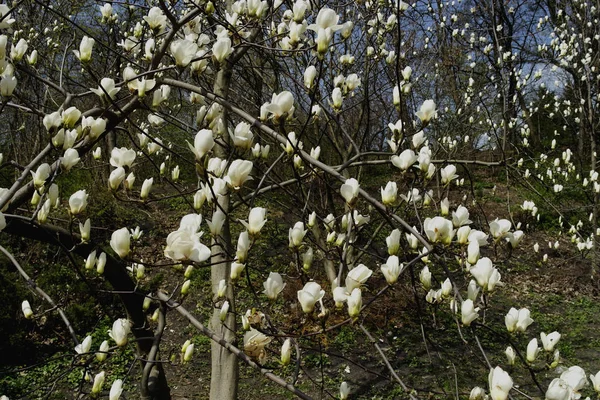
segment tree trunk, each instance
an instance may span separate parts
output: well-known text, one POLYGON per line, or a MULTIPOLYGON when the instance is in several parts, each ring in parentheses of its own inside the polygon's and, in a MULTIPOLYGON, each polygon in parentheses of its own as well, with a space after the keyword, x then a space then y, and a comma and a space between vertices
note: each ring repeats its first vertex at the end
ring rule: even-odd
MULTIPOLYGON (((230 343, 235 344, 236 321, 234 312, 235 306, 233 288, 230 281, 230 266, 229 255, 233 254, 230 230, 230 220, 228 214, 230 203, 230 195, 220 196, 218 201, 220 208, 227 216, 219 238, 213 238, 211 250, 211 282, 214 299, 216 299, 219 283, 222 279, 228 282, 226 294, 226 298, 230 305, 230 310, 224 322, 220 321, 220 308, 215 308, 210 323, 211 329, 220 337, 230 343)), ((235 400, 237 396, 238 374, 238 361, 236 356, 220 344, 211 341, 211 375, 210 400, 235 400)), ((232 72, 229 65, 224 65, 218 73, 214 87, 215 94, 227 99, 232 72)), ((226 145, 229 141, 227 130, 226 113, 224 109, 217 118, 222 118, 225 132, 221 132, 221 139, 226 145)), ((227 159, 227 149, 217 143, 213 149, 215 156, 227 159)))

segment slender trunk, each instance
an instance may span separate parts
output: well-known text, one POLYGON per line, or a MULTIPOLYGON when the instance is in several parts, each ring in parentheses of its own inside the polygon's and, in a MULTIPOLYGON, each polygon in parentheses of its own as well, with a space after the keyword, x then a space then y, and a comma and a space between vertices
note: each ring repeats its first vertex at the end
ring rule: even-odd
MULTIPOLYGON (((230 305, 230 310, 224 322, 221 321, 219 308, 215 308, 210 322, 211 328, 217 335, 230 343, 235 344, 236 338, 235 333, 236 329, 234 293, 230 280, 230 255, 233 254, 230 230, 230 220, 228 214, 230 203, 230 196, 220 196, 218 201, 220 209, 227 215, 221 234, 216 241, 214 238, 211 249, 212 253, 211 282, 214 299, 216 299, 219 283, 222 279, 228 282, 226 297, 230 305)), ((237 357, 223 346, 213 341, 211 345, 211 375, 210 400, 235 400, 237 396, 238 374, 238 362, 237 357)), ((216 95, 226 98, 229 90, 232 71, 229 65, 225 65, 219 72, 215 81, 214 90, 216 95)), ((226 144, 230 141, 227 131, 227 122, 225 110, 216 118, 222 118, 224 130, 221 134, 221 141, 226 144)), ((227 159, 227 149, 217 143, 214 148, 215 156, 227 159)))

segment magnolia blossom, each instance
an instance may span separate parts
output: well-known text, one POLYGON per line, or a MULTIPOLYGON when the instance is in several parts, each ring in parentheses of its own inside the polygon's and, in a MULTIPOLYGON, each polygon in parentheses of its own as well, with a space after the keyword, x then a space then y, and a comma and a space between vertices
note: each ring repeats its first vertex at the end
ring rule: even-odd
POLYGON ((81 115, 81 111, 79 111, 75 106, 68 108, 61 113, 61 117, 64 125, 68 128, 73 128, 79 119, 81 115))
POLYGON ((340 385, 340 400, 347 400, 350 393, 350 386, 346 383, 348 382, 342 382, 340 385))
POLYGON ((99 274, 103 274, 106 263, 106 255, 103 251, 98 257, 96 261, 96 265, 97 273, 99 274))
POLYGON ((252 146, 253 136, 251 129, 251 125, 245 122, 241 122, 237 124, 233 132, 230 131, 230 135, 232 139, 235 146, 243 150, 247 150, 252 146))
POLYGON ((72 148, 70 148, 66 150, 64 154, 61 158, 61 166, 67 171, 68 171, 75 165, 80 161, 79 154, 77 150, 72 148))
POLYGON ((22 303, 22 311, 24 315, 24 317, 28 319, 32 317, 33 315, 33 311, 31 307, 29 302, 26 300, 25 299, 22 303))
POLYGON ((496 285, 501 284, 500 280, 501 276, 497 269, 493 265, 491 259, 484 257, 479 259, 475 265, 470 270, 471 275, 476 279, 478 284, 482 287, 484 291, 488 291, 489 292, 493 291, 496 285))
POLYGON ((99 348, 99 352, 96 353, 96 358, 99 362, 103 362, 107 357, 108 355, 107 353, 109 349, 109 344, 107 340, 106 340, 101 343, 101 344, 99 348))
POLYGON ((437 116, 436 105, 434 101, 430 99, 431 100, 425 100, 416 114, 423 124, 427 124, 431 119, 437 116))
POLYGON ((219 37, 212 47, 213 58, 215 62, 219 64, 226 60, 233 51, 231 40, 227 37, 219 37))
POLYGON ((426 218, 423 225, 425 233, 430 241, 435 242, 439 242, 445 244, 450 244, 455 233, 455 230, 451 229, 453 228, 452 222, 442 217, 435 217, 433 218, 426 218))
POLYGON ((487 245, 487 241, 488 235, 481 231, 473 229, 469 233, 468 238, 468 242, 470 243, 474 242, 478 242, 479 246, 483 246, 487 245))
POLYGON ((448 184, 453 180, 458 178, 458 175, 456 175, 456 167, 451 164, 446 166, 440 170, 441 176, 441 183, 444 184, 448 184))
POLYGON ((7 98, 11 97, 17 85, 17 79, 13 76, 4 75, 0 81, 0 95, 3 97, 7 98))
POLYGON ((84 222, 84 224, 79 223, 80 233, 82 241, 85 242, 89 241, 90 238, 91 222, 89 218, 84 222))
POLYGON ((537 357, 537 356, 539 352, 538 342, 536 338, 533 338, 528 344, 526 351, 526 359, 529 363, 533 363, 537 357))
POLYGON ((512 226, 511 222, 506 219, 497 219, 489 223, 490 233, 496 240, 498 240, 506 236, 509 232, 512 226))
POLYGON ((388 284, 394 284, 397 280, 404 267, 403 265, 399 263, 399 258, 395 255, 390 255, 387 260, 386 263, 381 265, 381 270, 388 284))
POLYGON ((69 205, 71 214, 76 215, 80 214, 86 208, 88 195, 85 190, 79 190, 71 195, 69 199, 69 205))
POLYGON ((454 227, 458 228, 464 225, 468 225, 472 222, 469 218, 469 212, 463 205, 459 206, 455 212, 452 212, 452 220, 454 227))
POLYGON ((120 87, 116 87, 114 79, 106 77, 101 79, 100 86, 96 89, 91 88, 90 90, 94 93, 101 98, 107 96, 111 99, 115 98, 117 93, 120 91, 120 87))
POLYGON ((356 318, 360 313, 362 306, 362 294, 360 288, 355 287, 347 298, 348 313, 351 318, 356 318))
POLYGON ((259 234, 262 228, 266 222, 266 215, 267 209, 260 207, 255 207, 250 210, 248 221, 249 222, 241 221, 248 231, 250 235, 255 235, 259 234))
POLYGON ((131 322, 125 318, 121 318, 116 320, 113 324, 112 329, 109 329, 108 332, 109 336, 114 340, 117 346, 121 347, 127 344, 128 340, 127 336, 130 332, 131 326, 131 322))
POLYGON ((351 293, 355 288, 358 288, 366 282, 372 274, 374 272, 364 265, 360 264, 348 272, 345 282, 347 292, 351 293))
POLYGON ((305 71, 303 76, 304 84, 308 89, 311 89, 313 85, 314 80, 317 74, 316 66, 310 65, 305 71))
POLYGON ((287 91, 284 91, 277 94, 274 93, 272 97, 271 102, 265 105, 265 111, 271 114, 273 119, 277 120, 285 115, 288 116, 294 113, 294 98, 291 92, 287 91))
POLYGON ((490 395, 491 400, 506 400, 511 389, 513 385, 513 381, 509 374, 498 366, 494 369, 490 370, 488 378, 489 383, 490 395))
POLYGON ((419 278, 421 283, 426 290, 430 289, 431 287, 431 283, 432 275, 427 265, 421 271, 419 275, 419 278))
POLYGON ((505 317, 505 324, 508 332, 525 332, 527 328, 534 321, 530 317, 530 311, 526 308, 521 308, 519 311, 515 308, 511 308, 505 317))
POLYGON ((130 244, 131 234, 127 228, 122 228, 112 233, 110 244, 111 248, 120 256, 118 257, 125 258, 129 254, 130 250, 130 244))
POLYGON ((546 392, 545 397, 546 400, 570 400, 574 398, 573 388, 570 387, 567 382, 559 378, 555 378, 550 383, 546 392))
POLYGON ((459 244, 463 245, 468 243, 468 237, 470 233, 471 229, 469 226, 461 226, 457 231, 456 233, 457 241, 459 244))
POLYGON ((231 164, 228 169, 227 176, 224 178, 228 185, 235 189, 235 190, 239 190, 244 183, 248 180, 253 179, 249 175, 253 167, 252 161, 247 160, 235 159, 231 164))
POLYGON ((15 45, 14 41, 11 46, 10 55, 10 57, 15 63, 20 61, 23 57, 27 51, 28 47, 28 43, 25 39, 21 38, 15 45))
POLYGON ((555 331, 551 333, 546 335, 543 331, 540 334, 542 345, 545 351, 550 352, 554 351, 555 346, 561 338, 561 333, 555 331))
POLYGON ((461 320, 464 326, 468 326, 479 316, 478 312, 480 308, 475 308, 472 299, 468 299, 462 302, 461 309, 461 320))
POLYGON ((399 156, 392 156, 391 161, 393 165, 402 170, 405 171, 413 165, 417 161, 419 157, 415 154, 413 150, 409 149, 405 149, 399 156))
POLYGON ((240 233, 238 238, 236 254, 237 261, 240 263, 244 263, 246 260, 250 246, 249 234, 246 230, 240 233))
POLYGON ((191 151, 195 154, 196 160, 200 161, 209 151, 211 151, 215 144, 212 130, 208 129, 202 129, 197 133, 195 137, 193 147, 188 141, 188 145, 191 151))
POLYGON ((118 379, 113 382, 109 395, 109 400, 119 400, 120 397, 123 389, 122 388, 122 380, 118 379))
POLYGON ((330 29, 334 31, 341 29, 341 25, 338 25, 339 17, 335 11, 327 7, 323 7, 319 12, 315 21, 315 23, 308 26, 307 29, 312 30, 316 32, 320 29, 330 29))
POLYGON ((585 372, 581 367, 577 366, 571 366, 565 371, 560 375, 560 379, 566 382, 573 390, 573 391, 577 392, 581 389, 588 384, 587 379, 585 372))
POLYGON ((115 167, 126 167, 131 168, 132 164, 136 157, 136 153, 135 150, 124 147, 118 148, 114 147, 111 152, 110 164, 115 167))
POLYGON ((119 168, 114 169, 109 176, 108 183, 109 181, 109 187, 113 190, 117 190, 121 183, 122 183, 126 176, 126 172, 124 168, 122 167, 117 167, 119 168))
POLYGON ((265 282, 263 282, 264 289, 263 293, 270 299, 275 300, 286 285, 283 282, 282 276, 278 273, 270 272, 269 276, 265 282))
POLYGON ((183 360, 184 362, 188 362, 191 361, 192 357, 194 352, 195 346, 193 343, 191 343, 184 347, 185 348, 183 356, 183 360))
POLYGON ((147 178, 149 179, 145 179, 142 185, 142 186, 140 194, 141 199, 143 200, 147 199, 151 190, 153 183, 153 178, 147 178))
POLYGON ((352 178, 346 180, 344 184, 341 186, 340 190, 341 196, 345 199, 347 204, 351 205, 355 203, 358 195, 360 186, 357 180, 352 178))
POLYGON ((215 212, 213 212, 212 219, 206 222, 208 226, 212 236, 215 237, 220 235, 226 218, 226 216, 220 208, 217 208, 215 212))
POLYGON ((191 61, 195 56, 198 49, 198 45, 196 43, 186 39, 181 40, 175 40, 171 43, 170 48, 170 53, 174 58, 177 66, 186 67, 191 61))
POLYGON ((93 385, 91 392, 92 393, 96 394, 101 392, 105 379, 105 373, 106 372, 102 371, 101 372, 97 374, 94 378, 93 385))
POLYGON ((289 248, 299 248, 302 244, 302 242, 307 231, 304 228, 304 223, 300 221, 294 225, 294 227, 289 229, 289 235, 288 233, 289 241, 289 248))
POLYGON ((386 243, 389 255, 397 255, 400 245, 400 243, 401 233, 399 229, 394 229, 390 234, 390 235, 386 237, 386 243))
POLYGON ((311 313, 314 309, 315 305, 318 301, 321 301, 325 293, 325 292, 318 283, 311 281, 307 282, 303 288, 297 292, 298 299, 301 305, 303 312, 307 313, 311 313))
POLYGON ((265 346, 273 340, 257 330, 253 328, 244 334, 244 352, 251 358, 260 362, 260 363, 264 363, 266 356, 265 346))
POLYGON ((124 185, 125 189, 130 190, 132 190, 136 178, 134 173, 132 172, 130 172, 124 181, 124 185))
POLYGON ((42 163, 36 170, 35 173, 31 170, 31 174, 33 178, 33 182, 36 189, 41 188, 49 178, 52 171, 50 165, 46 163, 42 163))
POLYGON ((200 242, 201 233, 197 233, 189 229, 180 229, 169 234, 167 238, 167 245, 164 251, 165 256, 175 261, 180 261, 189 260, 197 262, 202 262, 206 260, 210 257, 210 249, 200 242))
POLYGON ((149 11, 147 16, 144 16, 143 18, 151 29, 158 32, 162 32, 166 26, 167 22, 167 18, 159 7, 152 7, 149 11))
POLYGON ((75 351, 79 354, 83 354, 88 353, 91 347, 92 342, 92 338, 91 336, 87 336, 82 342, 75 347, 75 351))
POLYGON ((92 50, 95 43, 95 39, 85 36, 84 36, 80 42, 79 51, 75 50, 73 51, 76 57, 82 62, 87 62, 91 60, 92 50))
POLYGON ((284 343, 281 349, 281 364, 283 365, 287 365, 290 363, 291 357, 291 339, 289 338, 284 341, 284 343))

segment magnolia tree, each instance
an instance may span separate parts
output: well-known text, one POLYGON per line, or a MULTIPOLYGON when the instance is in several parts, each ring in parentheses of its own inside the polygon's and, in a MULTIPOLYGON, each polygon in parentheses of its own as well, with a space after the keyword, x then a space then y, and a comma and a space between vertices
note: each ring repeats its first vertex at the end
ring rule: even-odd
MULTIPOLYGON (((120 399, 125 383, 143 399, 171 398, 165 370, 194 362, 194 343, 182 343, 180 360, 168 356, 162 341, 169 319, 178 313, 211 342, 210 399, 236 399, 240 363, 303 399, 316 395, 296 385, 309 345, 346 326, 371 341, 389 377, 408 399, 424 398, 437 387, 413 389, 381 348, 365 319, 374 307, 404 297, 414 298, 426 347, 432 336, 422 319, 447 319, 454 328, 443 331, 474 348, 485 372, 470 384, 470 398, 499 400, 519 395, 526 398, 577 399, 585 392, 590 371, 560 361, 560 332, 534 332, 527 305, 496 306, 494 294, 503 290, 502 267, 519 248, 526 227, 541 215, 533 198, 546 201, 544 185, 558 195, 566 183, 584 192, 593 186, 591 225, 577 224, 570 229, 579 251, 594 251, 598 187, 594 146, 590 162, 574 163, 572 151, 550 139, 542 155, 527 148, 539 89, 556 102, 551 106, 567 119, 575 112, 586 140, 595 144, 596 46, 597 9, 587 1, 572 2, 568 14, 541 3, 523 10, 529 2, 482 1, 437 3, 392 1, 360 2, 258 1, 128 1, 103 4, 24 0, 0 5, 0 57, 2 116, 10 133, 1 139, 5 188, 0 191, 0 224, 3 234, 54 245, 87 281, 108 285, 122 306, 109 332, 100 332, 101 342, 79 334, 60 305, 28 275, 28 259, 0 247, 32 293, 22 304, 23 317, 38 321, 49 310, 63 321, 73 343, 72 368, 82 372, 76 393, 120 399), (490 166, 503 173, 509 181, 526 183, 532 198, 489 221, 473 190, 473 172, 490 166), (176 199, 183 205, 165 213, 167 234, 150 223, 114 226, 89 212, 95 202, 113 202, 151 214, 176 199), (550 79, 562 80, 561 67, 573 76, 568 83, 587 95, 569 109, 542 73, 545 63, 555 64, 550 79), (140 374, 116 374, 105 362, 134 345, 140 374), (480 341, 481 334, 491 332, 507 345, 505 355, 491 354, 480 341), (194 272, 210 269, 210 299, 191 283, 194 272), (550 382, 537 378, 537 374, 560 366, 564 371, 550 382), (79 184, 77 172, 95 170, 94 182, 79 184), (147 276, 161 273, 170 275, 163 285, 150 285, 147 276), (290 229, 270 239, 265 231, 284 224, 290 229), (525 39, 535 40, 543 54, 527 58, 533 50, 525 39), (583 30, 571 40, 570 23, 583 30), (515 377, 532 384, 527 394, 515 377), (280 367, 295 363, 295 374, 280 367)), ((334 379, 336 391, 321 386, 321 395, 351 399, 354 390, 341 374, 334 379)), ((600 375, 590 375, 593 389, 600 392, 600 375)), ((563 209, 547 207, 554 217, 562 217, 563 209)), ((571 132, 567 123, 554 139, 571 132)))

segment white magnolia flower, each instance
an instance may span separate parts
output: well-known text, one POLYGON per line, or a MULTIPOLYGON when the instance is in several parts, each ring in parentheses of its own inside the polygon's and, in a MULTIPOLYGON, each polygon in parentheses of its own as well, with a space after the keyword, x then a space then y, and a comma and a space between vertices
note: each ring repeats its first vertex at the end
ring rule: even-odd
POLYGON ((370 277, 372 274, 374 272, 364 265, 360 264, 348 272, 345 282, 346 286, 346 290, 350 293, 356 288, 360 288, 370 277))
POLYGON ((81 354, 88 353, 91 347, 92 342, 92 338, 91 336, 87 336, 82 342, 75 347, 75 351, 79 354, 81 354))
POLYGON ((147 16, 144 16, 143 18, 151 29, 157 32, 161 32, 165 29, 167 22, 167 17, 159 7, 152 7, 149 11, 147 16))
POLYGON ((120 397, 123 389, 122 388, 122 380, 118 379, 113 382, 109 395, 109 400, 119 400, 120 397))
POLYGON ((265 282, 263 282, 264 289, 263 293, 271 300, 275 300, 281 292, 285 286, 285 284, 280 274, 274 272, 270 272, 269 276, 265 282))
POLYGON ((124 147, 120 148, 114 147, 111 152, 110 164, 115 167, 126 167, 131 168, 132 164, 136 157, 136 153, 135 150, 124 147))
POLYGON ((508 332, 524 332, 531 323, 533 323, 533 319, 530 318, 530 311, 526 308, 521 308, 519 311, 515 308, 511 308, 505 317, 505 324, 507 328, 508 332))
POLYGON ((511 389, 513 385, 513 381, 509 374, 502 369, 499 366, 494 369, 490 370, 489 377, 489 384, 490 396, 491 400, 506 400, 511 389))
POLYGON ((90 90, 98 96, 102 98, 107 96, 111 99, 115 98, 117 93, 120 91, 120 87, 115 87, 115 81, 111 78, 106 77, 101 79, 100 86, 96 89, 91 88, 90 90))
POLYGON ((511 222, 506 219, 496 219, 489 224, 490 234, 497 240, 506 237, 510 230, 512 226, 511 222))
POLYGON ((421 120, 421 122, 425 124, 429 122, 433 118, 437 116, 436 105, 433 100, 425 100, 421 106, 419 111, 416 113, 417 117, 421 120))
POLYGON ((398 168, 404 171, 408 170, 418 159, 418 156, 414 152, 414 151, 410 149, 406 149, 398 156, 392 156, 391 159, 392 164, 398 168))
POLYGON ((475 308, 473 301, 469 299, 463 301, 461 308, 461 320, 464 326, 468 326, 479 316, 478 312, 480 308, 475 308))
POLYGON ((266 209, 261 207, 255 207, 250 210, 248 221, 249 222, 241 221, 248 231, 250 235, 256 235, 259 233, 266 222, 266 209))
POLYGON ((387 260, 386 263, 381 265, 381 270, 388 284, 394 284, 397 280, 404 267, 399 261, 398 257, 394 255, 390 255, 387 260))
POLYGON ((560 333, 556 331, 553 332, 549 334, 546 334, 543 332, 540 334, 542 345, 545 351, 550 352, 554 351, 554 348, 556 344, 557 344, 561 337, 560 333))
POLYGON ((342 196, 346 201, 347 204, 351 205, 355 203, 358 195, 360 186, 357 180, 352 178, 346 180, 344 184, 341 186, 340 191, 342 196))
POLYGON ((311 313, 314 309, 315 304, 323 298, 325 292, 318 283, 310 281, 312 282, 307 282, 303 288, 297 292, 299 302, 300 302, 303 312, 307 313, 311 313))
POLYGON ((244 334, 244 352, 251 358, 261 363, 264 363, 266 356, 265 346, 270 343, 272 339, 257 330, 253 328, 244 334))
POLYGON ((85 36, 84 36, 80 43, 79 50, 75 50, 73 51, 76 57, 82 62, 87 62, 91 60, 92 50, 95 43, 95 39, 85 36))
POLYGON ((234 189, 239 190, 244 183, 248 180, 252 180, 250 173, 253 167, 252 161, 247 160, 235 159, 231 164, 228 169, 227 176, 224 178, 228 185, 234 189))
POLYGON ((455 233, 455 229, 454 231, 453 228, 452 222, 442 217, 436 217, 432 218, 426 218, 423 225, 425 233, 431 242, 439 242, 445 244, 450 244, 455 233))
POLYGON ((211 151, 215 144, 212 130, 208 129, 201 129, 195 136, 194 143, 193 147, 188 141, 188 145, 190 149, 195 155, 198 162, 210 151, 211 151))
POLYGON ((121 347, 127 344, 128 340, 128 336, 130 332, 131 326, 131 322, 125 318, 121 318, 116 320, 113 324, 112 329, 109 329, 108 332, 109 336, 114 340, 117 346, 121 347))
POLYGON ((125 227, 113 232, 111 237, 110 244, 111 248, 122 258, 126 258, 130 251, 130 245, 131 235, 128 229, 125 227))
POLYGON ((493 291, 496 285, 501 284, 500 280, 501 276, 497 269, 493 265, 491 259, 484 257, 479 259, 475 265, 470 270, 471 275, 476 279, 478 284, 482 287, 483 290, 489 292, 493 291))
POLYGON ((452 212, 452 220, 454 227, 458 228, 464 225, 468 225, 472 222, 469 218, 469 211, 464 206, 460 205, 455 212, 452 212))
POLYGON ((170 46, 170 51, 171 55, 175 58, 176 65, 182 67, 187 67, 191 61, 195 56, 198 50, 198 46, 196 43, 186 39, 179 39, 173 41, 170 46))
POLYGON ((69 205, 71 214, 76 215, 80 214, 86 208, 87 204, 88 195, 85 190, 79 190, 71 195, 69 199, 69 205))
POLYGON ((265 108, 266 111, 271 114, 273 119, 277 120, 285 115, 288 116, 293 114, 294 110, 294 98, 291 92, 287 91, 284 91, 277 94, 274 93, 272 97, 271 102, 266 105, 265 108))
POLYGON ((29 302, 26 300, 25 299, 22 303, 22 311, 24 315, 24 317, 28 319, 32 317, 33 315, 33 311, 31 307, 29 302))

